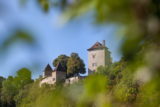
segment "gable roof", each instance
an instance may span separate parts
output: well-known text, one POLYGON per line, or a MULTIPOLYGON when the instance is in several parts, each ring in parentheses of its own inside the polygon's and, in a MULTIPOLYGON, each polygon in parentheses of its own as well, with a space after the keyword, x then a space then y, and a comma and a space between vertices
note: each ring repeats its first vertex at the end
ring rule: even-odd
POLYGON ((63 67, 61 63, 58 63, 55 69, 53 70, 56 71, 66 72, 64 67, 63 67))
POLYGON ((102 49, 106 47, 104 46, 99 42, 96 42, 91 48, 87 49, 89 51, 97 49, 102 49))
POLYGON ((48 64, 45 68, 44 72, 45 71, 52 71, 52 69, 50 65, 48 64))

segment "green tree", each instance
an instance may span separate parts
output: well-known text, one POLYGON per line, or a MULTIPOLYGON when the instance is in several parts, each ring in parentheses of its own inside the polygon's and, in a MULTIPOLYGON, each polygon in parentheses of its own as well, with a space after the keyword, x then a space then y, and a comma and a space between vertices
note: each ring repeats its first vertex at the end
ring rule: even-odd
MULTIPOLYGON (((5 78, 0 76, 0 97, 1 95, 2 83, 5 79, 5 78)), ((0 107, 2 106, 1 96, 0 99, 0 107)))
POLYGON ((72 53, 69 59, 68 58, 67 66, 68 70, 67 68, 67 74, 71 74, 72 76, 72 74, 85 73, 86 72, 85 69, 85 65, 83 61, 79 56, 77 53, 72 53))
POLYGON ((105 61, 106 59, 106 64, 109 66, 113 65, 112 64, 112 60, 111 53, 107 47, 105 52, 107 53, 105 53, 106 57, 106 58, 105 61))
POLYGON ((56 67, 58 63, 61 63, 62 67, 65 68, 66 72, 67 70, 67 64, 69 57, 65 55, 61 55, 57 57, 53 62, 53 66, 56 67))
POLYGON ((17 70, 17 74, 15 78, 14 79, 15 83, 16 81, 17 87, 18 89, 22 89, 25 85, 31 83, 33 81, 31 77, 31 71, 26 68, 24 68, 20 69, 18 72, 17 70))
POLYGON ((2 87, 2 83, 5 79, 5 78, 0 76, 0 90, 2 87))
POLYGON ((7 106, 12 107, 16 106, 15 96, 19 93, 20 90, 24 88, 24 86, 33 82, 33 80, 31 78, 31 71, 27 70, 29 69, 24 68, 20 69, 18 72, 17 70, 17 75, 14 77, 10 76, 5 80, 3 81, 2 86, 2 96, 1 96, 4 106, 7 106))
POLYGON ((97 68, 97 70, 96 74, 101 74, 105 75, 108 79, 108 84, 110 88, 114 88, 112 87, 119 83, 121 78, 122 78, 123 75, 122 74, 123 70, 126 69, 126 61, 123 60, 123 57, 119 62, 115 62, 112 64, 110 65, 112 66, 101 66, 97 68))
POLYGON ((5 106, 9 106, 7 107, 13 106, 14 107, 15 105, 14 97, 17 93, 18 90, 17 89, 14 82, 14 77, 10 76, 4 81, 3 80, 2 87, 2 95, 1 97, 3 104, 1 105, 5 106))

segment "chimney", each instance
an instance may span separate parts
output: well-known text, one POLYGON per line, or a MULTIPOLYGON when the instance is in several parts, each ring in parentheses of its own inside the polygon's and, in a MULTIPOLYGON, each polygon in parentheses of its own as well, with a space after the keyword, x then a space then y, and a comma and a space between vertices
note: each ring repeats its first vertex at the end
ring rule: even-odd
POLYGON ((105 40, 103 40, 102 43, 103 46, 105 46, 105 40))

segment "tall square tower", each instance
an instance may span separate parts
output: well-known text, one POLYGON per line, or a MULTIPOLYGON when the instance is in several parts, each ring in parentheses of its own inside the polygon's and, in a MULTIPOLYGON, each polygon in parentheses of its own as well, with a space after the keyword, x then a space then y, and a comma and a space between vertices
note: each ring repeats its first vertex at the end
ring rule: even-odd
POLYGON ((97 71, 97 68, 100 66, 108 66, 112 63, 110 55, 110 52, 109 52, 107 47, 105 45, 105 41, 104 39, 102 43, 98 42, 95 43, 92 47, 88 49, 88 73, 90 74, 97 71))

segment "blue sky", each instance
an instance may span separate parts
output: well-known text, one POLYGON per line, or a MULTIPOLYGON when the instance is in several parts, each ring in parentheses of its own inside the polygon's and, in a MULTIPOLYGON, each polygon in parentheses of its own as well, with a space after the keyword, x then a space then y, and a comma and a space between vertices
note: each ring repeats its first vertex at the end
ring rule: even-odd
POLYGON ((8 2, 5 0, 1 0, 0 5, 4 7, 3 11, 0 15, 0 38, 1 38, 0 42, 3 41, 6 36, 17 26, 25 28, 33 34, 36 41, 36 46, 29 46, 20 41, 11 45, 3 57, 0 57, 0 76, 6 77, 9 75, 14 75, 17 70, 23 67, 26 67, 33 71, 33 78, 34 78, 41 74, 44 68, 48 63, 52 66, 53 59, 55 59, 58 55, 63 54, 69 55, 73 52, 78 53, 80 57, 84 60, 87 69, 87 49, 91 47, 95 42, 99 41, 106 40, 106 44, 112 54, 113 61, 117 61, 120 59, 120 55, 118 51, 120 44, 121 39, 117 38, 116 32, 117 28, 115 25, 108 24, 110 25, 95 25, 93 19, 90 15, 86 15, 70 21, 65 24, 61 23, 61 12, 54 8, 53 7, 49 13, 44 13, 36 4, 36 3, 31 0, 23 7, 19 4, 18 0, 8 2))

